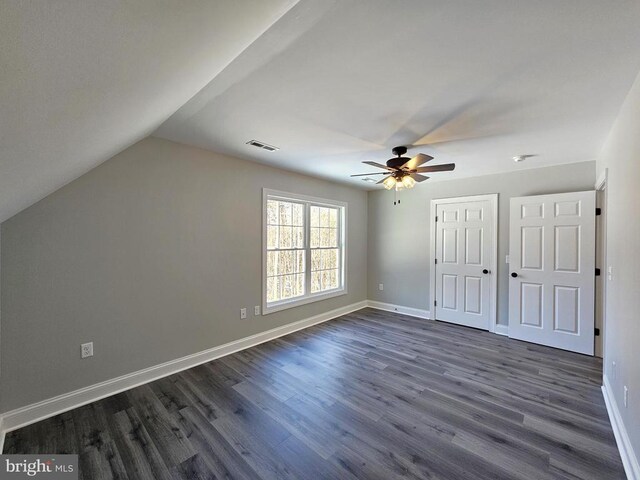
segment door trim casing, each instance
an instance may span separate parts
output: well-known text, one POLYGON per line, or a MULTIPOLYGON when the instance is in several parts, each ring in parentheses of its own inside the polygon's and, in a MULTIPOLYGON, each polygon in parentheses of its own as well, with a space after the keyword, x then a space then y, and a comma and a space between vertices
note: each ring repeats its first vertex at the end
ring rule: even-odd
POLYGON ((446 204, 479 201, 489 201, 493 212, 492 253, 490 282, 491 292, 490 297, 491 301, 490 310, 490 314, 489 331, 495 334, 497 322, 497 277, 498 271, 497 267, 498 257, 498 193, 492 194, 432 199, 430 203, 430 215, 429 226, 430 230, 429 265, 429 290, 431 317, 435 321, 437 317, 437 308, 433 303, 436 296, 436 274, 434 266, 436 255, 436 224, 435 219, 438 204, 446 204))
MULTIPOLYGON (((597 280, 594 292, 595 299, 594 312, 594 321, 597 326, 598 320, 597 316, 599 312, 602 316, 601 321, 600 343, 603 365, 607 358, 605 350, 607 329, 607 311, 606 311, 608 287, 607 231, 608 213, 607 214, 608 200, 608 170, 606 167, 598 178, 595 184, 596 196, 596 205, 598 205, 598 192, 602 192, 603 201, 600 206, 602 210, 600 222, 596 221, 596 241, 601 240, 601 255, 599 258, 596 242, 596 265, 601 261, 600 268, 604 274, 602 278, 600 304, 598 302, 597 280), (601 308, 600 312, 597 311, 601 308)), ((594 354, 596 357, 597 349, 594 344, 594 354)))

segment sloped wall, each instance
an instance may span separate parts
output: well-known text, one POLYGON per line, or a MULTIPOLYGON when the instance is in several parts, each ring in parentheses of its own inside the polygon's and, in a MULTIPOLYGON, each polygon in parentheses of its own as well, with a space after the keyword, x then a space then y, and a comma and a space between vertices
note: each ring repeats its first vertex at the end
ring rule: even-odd
POLYGON ((216 346, 366 299, 367 192, 151 137, 135 145, 2 224, 1 264, 2 326, 2 412, 216 346), (261 305, 262 187, 339 200, 348 203, 348 294, 265 316, 253 316, 253 305, 261 305), (81 361, 80 343, 94 341, 95 356, 81 361), (239 309, 247 306, 248 318, 240 321, 239 309))

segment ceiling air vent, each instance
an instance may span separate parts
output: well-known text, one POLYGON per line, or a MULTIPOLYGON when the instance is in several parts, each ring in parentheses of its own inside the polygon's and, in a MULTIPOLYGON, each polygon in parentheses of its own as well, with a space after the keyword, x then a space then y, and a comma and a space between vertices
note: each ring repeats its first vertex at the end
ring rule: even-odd
POLYGON ((251 140, 247 142, 246 143, 246 144, 254 146, 258 148, 266 150, 271 152, 279 150, 279 148, 256 140, 251 140))

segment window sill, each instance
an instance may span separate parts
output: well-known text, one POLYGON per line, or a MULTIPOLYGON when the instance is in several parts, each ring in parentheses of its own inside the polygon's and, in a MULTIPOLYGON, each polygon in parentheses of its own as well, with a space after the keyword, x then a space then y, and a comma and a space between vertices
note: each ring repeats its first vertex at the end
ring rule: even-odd
POLYGON ((269 306, 263 305, 263 315, 266 315, 283 310, 300 306, 348 294, 346 288, 339 289, 330 291, 312 295, 298 299, 293 299, 289 301, 285 301, 269 306))

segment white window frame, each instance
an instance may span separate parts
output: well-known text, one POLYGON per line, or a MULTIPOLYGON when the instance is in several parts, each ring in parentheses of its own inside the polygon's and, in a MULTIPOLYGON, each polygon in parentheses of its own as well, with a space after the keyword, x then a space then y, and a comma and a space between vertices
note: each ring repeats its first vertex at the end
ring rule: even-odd
POLYGON ((269 189, 264 188, 263 193, 262 240, 262 314, 264 315, 294 307, 347 294, 347 203, 338 201, 269 189), (305 295, 291 299, 283 300, 267 304, 267 203, 269 199, 305 203, 304 213, 305 221, 304 245, 305 255, 305 295), (339 208, 339 237, 338 242, 340 250, 340 287, 334 289, 316 293, 310 293, 311 264, 310 231, 310 207, 312 205, 339 208))

